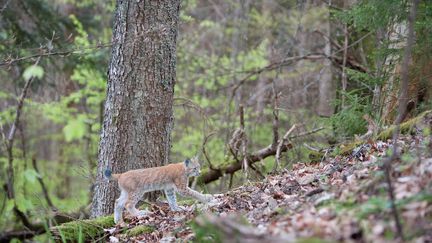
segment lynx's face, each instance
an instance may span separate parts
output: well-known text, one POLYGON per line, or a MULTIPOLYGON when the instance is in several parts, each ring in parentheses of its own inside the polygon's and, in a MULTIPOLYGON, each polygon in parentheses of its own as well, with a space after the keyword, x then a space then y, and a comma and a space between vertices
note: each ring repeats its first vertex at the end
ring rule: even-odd
POLYGON ((200 165, 197 157, 195 157, 189 160, 190 159, 185 159, 186 171, 188 177, 195 176, 199 176, 200 174, 200 165))

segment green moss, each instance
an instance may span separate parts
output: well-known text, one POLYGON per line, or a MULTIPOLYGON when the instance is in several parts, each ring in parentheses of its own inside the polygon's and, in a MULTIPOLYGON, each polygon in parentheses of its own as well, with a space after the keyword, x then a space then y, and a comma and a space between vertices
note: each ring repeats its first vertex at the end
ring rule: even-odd
POLYGON ((332 153, 332 156, 343 155, 347 155, 351 154, 351 153, 356 147, 360 146, 363 142, 364 141, 353 141, 353 142, 346 144, 342 144, 344 145, 340 147, 332 153))
POLYGON ((153 231, 156 229, 152 226, 144 225, 140 225, 126 231, 126 235, 129 237, 134 237, 142 234, 154 232, 153 231))
MULTIPOLYGON (((403 135, 404 134, 411 132, 411 131, 415 125, 422 121, 424 117, 428 114, 432 113, 432 111, 430 110, 422 113, 416 117, 409 120, 405 122, 400 125, 400 131, 403 135)), ((377 137, 377 139, 381 140, 385 140, 391 138, 395 129, 395 126, 393 125, 379 134, 377 137)))
POLYGON ((322 152, 309 150, 309 152, 308 157, 310 162, 320 162, 323 157, 325 154, 322 152))
POLYGON ((103 229, 112 227, 116 224, 114 224, 113 216, 105 216, 107 217, 102 217, 94 219, 88 220, 78 220, 66 223, 52 228, 51 230, 54 236, 55 236, 63 241, 76 241, 79 239, 86 241, 97 238, 104 233, 103 229))

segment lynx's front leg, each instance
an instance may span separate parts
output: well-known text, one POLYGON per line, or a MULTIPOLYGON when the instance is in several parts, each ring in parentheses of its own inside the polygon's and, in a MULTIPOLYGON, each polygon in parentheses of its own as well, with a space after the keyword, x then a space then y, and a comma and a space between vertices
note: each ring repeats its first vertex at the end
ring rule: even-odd
POLYGON ((188 187, 183 187, 185 188, 178 188, 178 191, 182 196, 195 198, 196 199, 203 203, 207 203, 213 200, 213 196, 208 194, 202 194, 188 187))
POLYGON ((164 191, 169 205, 172 211, 180 211, 181 209, 177 204, 176 198, 175 191, 172 187, 171 189, 165 189, 164 191))

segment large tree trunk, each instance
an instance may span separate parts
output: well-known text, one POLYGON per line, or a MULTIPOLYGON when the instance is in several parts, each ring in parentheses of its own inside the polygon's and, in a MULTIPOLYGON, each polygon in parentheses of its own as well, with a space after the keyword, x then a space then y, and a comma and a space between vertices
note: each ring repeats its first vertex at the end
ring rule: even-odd
POLYGON ((105 105, 105 111, 99 151, 97 177, 92 205, 91 216, 95 217, 112 213, 114 202, 118 194, 115 182, 106 182, 103 177, 103 171, 107 168, 112 169, 113 173, 119 173, 134 169, 158 166, 167 164, 170 145, 170 134, 173 124, 173 113, 172 108, 176 69, 176 41, 178 26, 180 0, 170 1, 154 1, 150 0, 138 1, 128 1, 118 0, 113 31, 113 43, 111 59, 109 67, 107 97, 105 105))

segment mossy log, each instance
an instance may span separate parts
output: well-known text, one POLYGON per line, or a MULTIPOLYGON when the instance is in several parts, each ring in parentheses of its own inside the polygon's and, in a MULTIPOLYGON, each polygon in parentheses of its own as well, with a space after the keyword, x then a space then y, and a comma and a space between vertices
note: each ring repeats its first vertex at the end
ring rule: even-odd
POLYGON ((113 216, 107 216, 94 219, 82 220, 77 220, 62 224, 58 226, 51 227, 50 231, 55 241, 70 242, 76 242, 80 241, 87 242, 96 240, 101 237, 104 233, 104 229, 112 227, 116 224, 114 224, 113 216))
MULTIPOLYGON (((415 126, 420 125, 423 123, 425 117, 432 115, 432 110, 430 110, 422 113, 416 117, 413 118, 405 122, 400 125, 400 131, 402 134, 406 134, 411 132, 415 126)), ((384 140, 389 139, 391 138, 396 127, 393 125, 379 134, 378 133, 377 139, 380 140, 384 140)))
MULTIPOLYGON (((400 133, 403 134, 407 134, 413 131, 415 127, 420 126, 418 127, 422 127, 424 122, 425 117, 432 115, 432 110, 429 110, 424 112, 417 116, 407 121, 400 124, 400 133)), ((340 149, 333 155, 349 155, 353 150, 354 149, 364 143, 364 141, 362 140, 355 140, 357 141, 353 141, 340 145, 339 147, 340 149)), ((381 132, 376 136, 372 139, 375 140, 386 140, 392 138, 393 134, 394 131, 396 127, 393 125, 381 132)))
MULTIPOLYGON (((82 220, 76 220, 71 222, 65 223, 61 225, 50 228, 50 231, 52 235, 54 240, 60 242, 92 242, 96 241, 105 242, 103 239, 106 232, 103 230, 116 226, 113 220, 113 216, 107 216, 94 219, 82 220)), ((144 225, 138 225, 134 227, 127 229, 128 228, 120 229, 123 237, 128 238, 137 236, 146 233, 151 233, 156 229, 152 226, 144 225)))

